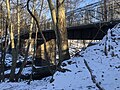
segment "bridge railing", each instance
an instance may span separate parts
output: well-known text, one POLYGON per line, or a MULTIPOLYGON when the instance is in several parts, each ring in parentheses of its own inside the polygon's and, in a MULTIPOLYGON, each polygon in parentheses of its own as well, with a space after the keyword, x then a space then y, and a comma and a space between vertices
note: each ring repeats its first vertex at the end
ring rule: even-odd
POLYGON ((66 14, 67 21, 67 25, 68 27, 71 26, 77 26, 82 24, 86 24, 98 22, 102 22, 107 21, 116 20, 120 19, 120 0, 110 0, 105 3, 102 1, 97 2, 93 4, 88 5, 84 7, 76 9, 76 10, 71 11, 66 14))
MULTIPOLYGON (((113 20, 119 20, 120 18, 120 0, 107 0, 107 2, 105 3, 102 1, 104 0, 97 2, 77 9, 66 13, 67 27, 78 26, 80 25, 93 23, 100 22, 105 22, 113 20)), ((42 30, 53 29, 53 25, 51 20, 49 18, 49 21, 45 20, 47 21, 41 23, 41 26, 42 30)))

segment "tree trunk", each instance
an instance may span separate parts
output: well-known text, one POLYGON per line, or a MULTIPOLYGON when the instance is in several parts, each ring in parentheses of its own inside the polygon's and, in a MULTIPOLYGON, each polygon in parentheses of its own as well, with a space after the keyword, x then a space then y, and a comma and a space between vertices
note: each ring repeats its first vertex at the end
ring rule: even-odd
POLYGON ((48 2, 51 13, 52 19, 54 25, 54 29, 56 26, 56 10, 52 2, 52 0, 47 0, 48 2))
POLYGON ((10 31, 11 29, 10 36, 11 40, 12 54, 12 65, 10 75, 10 81, 14 81, 15 75, 16 62, 17 60, 15 47, 14 40, 13 28, 13 24, 11 22, 10 27, 11 25, 10 31))
POLYGON ((56 3, 57 7, 55 10, 54 4, 53 6, 52 0, 48 0, 49 7, 51 12, 52 20, 54 25, 54 29, 56 34, 57 43, 59 55, 59 63, 60 61, 59 65, 63 60, 69 59, 70 58, 68 46, 67 32, 66 27, 66 22, 65 11, 64 0, 56 0, 57 4, 56 3), (57 16, 56 14, 57 12, 57 16))
POLYGON ((17 36, 18 34, 17 41, 16 51, 17 50, 16 56, 18 56, 18 54, 19 50, 18 52, 20 45, 20 8, 19 3, 20 5, 20 0, 17 0, 17 31, 18 29, 17 36))
MULTIPOLYGON (((17 75, 16 80, 17 82, 19 78, 20 77, 22 72, 27 60, 29 50, 30 52, 31 50, 31 43, 32 37, 31 39, 32 35, 33 23, 33 18, 32 16, 31 23, 29 33, 29 38, 28 42, 27 49, 25 52, 25 58, 22 65, 21 66, 17 75)), ((32 13, 34 14, 34 9, 35 11, 34 5, 33 3, 32 13)))
POLYGON ((67 33, 66 26, 66 22, 65 9, 64 0, 57 0, 56 4, 57 2, 56 6, 57 4, 57 16, 56 14, 57 18, 56 16, 57 21, 56 28, 58 40, 57 42, 59 51, 59 55, 60 63, 64 60, 66 60, 70 58, 68 44, 67 33))
MULTIPOLYGON (((55 64, 56 60, 56 43, 55 45, 56 41, 53 39, 47 42, 46 43, 46 48, 48 53, 48 57, 49 57, 51 63, 54 64, 55 64)), ((54 25, 55 27, 56 24, 56 12, 53 4, 51 0, 48 0, 48 4, 49 4, 52 16, 53 25, 54 25)), ((54 31, 55 29, 55 28, 54 26, 54 31)))
MULTIPOLYGON (((0 43, 1 41, 0 46, 0 52, 1 50, 0 59, 0 83, 3 79, 4 75, 4 69, 2 68, 4 68, 3 55, 3 51, 4 45, 3 47, 2 39, 0 39, 0 43)), ((1 12, 0 17, 1 21, 0 28, 1 29, 0 32, 0 37, 2 38, 4 30, 4 21, 3 23, 4 19, 3 16, 2 12, 3 14, 2 8, 2 4, 0 4, 1 5, 0 8, 0 14, 1 12)))
POLYGON ((13 24, 11 23, 10 16, 10 1, 8 0, 6 0, 7 10, 7 15, 8 19, 7 17, 8 23, 8 27, 10 31, 11 47, 12 49, 12 65, 10 75, 10 79, 8 80, 13 81, 14 81, 15 73, 16 61, 15 54, 15 50, 14 39, 13 28, 13 24))
POLYGON ((107 21, 107 9, 106 2, 107 4, 106 0, 104 0, 104 21, 107 21))

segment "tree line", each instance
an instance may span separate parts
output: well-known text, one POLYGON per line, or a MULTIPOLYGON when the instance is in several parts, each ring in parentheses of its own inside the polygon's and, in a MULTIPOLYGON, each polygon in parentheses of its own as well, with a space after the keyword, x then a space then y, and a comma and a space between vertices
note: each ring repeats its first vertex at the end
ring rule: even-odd
MULTIPOLYGON (((1 51, 0 66, 0 81, 4 82, 5 80, 5 59, 6 55, 9 50, 10 47, 11 51, 12 59, 12 64, 10 70, 9 81, 13 82, 14 81, 18 81, 26 64, 29 54, 29 53, 31 50, 33 48, 32 59, 31 63, 32 62, 31 66, 33 69, 34 62, 37 56, 38 57, 39 57, 39 53, 42 53, 44 59, 47 61, 48 67, 51 65, 55 65, 57 69, 55 70, 61 70, 60 66, 62 62, 63 61, 69 59, 70 57, 68 45, 67 33, 66 26, 66 14, 65 16, 66 10, 64 9, 68 8, 71 9, 66 4, 72 5, 73 3, 70 2, 74 2, 74 5, 76 5, 72 8, 75 8, 77 3, 75 3, 80 1, 78 0, 66 0, 68 1, 62 0, 26 0, 28 1, 22 0, 5 0, 1 1, 0 2, 0 23, 1 21, 0 28, 0 41, 1 39, 0 47, 1 51), (47 12, 47 15, 49 10, 50 12, 49 18, 50 16, 52 19, 53 26, 52 26, 55 32, 56 38, 47 42, 45 37, 42 32, 42 24, 40 23, 43 23, 47 17, 45 15, 47 12), (26 31, 26 29, 29 33, 29 36, 24 54, 24 59, 21 65, 17 74, 16 73, 16 67, 19 55, 21 51, 21 47, 20 49, 21 43, 21 39, 20 37, 21 33, 26 31), (39 47, 41 48, 38 54, 36 54, 38 46, 37 47, 37 42, 38 32, 40 32, 40 34, 44 43, 43 44, 43 45, 39 47), (34 40, 32 38, 32 32, 36 32, 34 33, 36 34, 34 40), (41 49, 43 49, 43 52, 41 52, 41 49), (58 58, 56 58, 56 55, 58 55, 58 58), (16 38, 17 36, 17 40, 16 38), (33 47, 32 46, 33 43, 33 47)), ((31 72, 30 82, 32 79, 32 73, 34 72, 31 72)))

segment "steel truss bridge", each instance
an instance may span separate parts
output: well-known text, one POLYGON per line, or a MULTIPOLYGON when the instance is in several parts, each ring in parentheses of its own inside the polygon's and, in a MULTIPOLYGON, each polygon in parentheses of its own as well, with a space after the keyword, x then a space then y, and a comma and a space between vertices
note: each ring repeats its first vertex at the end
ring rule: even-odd
MULTIPOLYGON (((107 0, 106 4, 103 0, 83 7, 82 8, 78 8, 74 10, 70 11, 66 13, 67 27, 68 35, 68 39, 77 40, 101 40, 106 33, 109 28, 113 28, 113 26, 120 22, 120 0, 107 0)), ((53 30, 52 26, 53 26, 50 19, 49 19, 41 25, 42 30, 43 28, 43 33, 45 36, 47 40, 49 40, 55 38, 55 32, 53 30)), ((28 38, 28 32, 21 35, 21 38, 25 38, 24 39, 28 38)), ((41 37, 39 33, 38 38, 40 38, 41 37)), ((33 38, 35 34, 36 33, 33 33, 33 38)))
POLYGON ((83 24, 89 24, 93 23, 93 24, 97 22, 106 22, 106 21, 108 22, 113 20, 117 20, 120 19, 120 0, 105 0, 108 2, 104 2, 104 0, 97 2, 86 6, 81 8, 76 9, 76 10, 71 11, 67 13, 66 12, 67 21, 67 25, 70 26, 77 26, 83 24))

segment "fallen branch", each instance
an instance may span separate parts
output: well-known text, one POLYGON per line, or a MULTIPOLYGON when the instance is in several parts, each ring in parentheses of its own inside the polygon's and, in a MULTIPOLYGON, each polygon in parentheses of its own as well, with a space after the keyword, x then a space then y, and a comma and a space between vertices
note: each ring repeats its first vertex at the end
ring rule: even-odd
POLYGON ((93 84, 94 82, 97 88, 98 86, 99 90, 106 90, 102 87, 101 87, 99 83, 97 83, 97 82, 94 75, 92 74, 92 70, 89 66, 86 60, 84 60, 85 65, 87 68, 91 76, 91 78, 93 82, 93 84))

